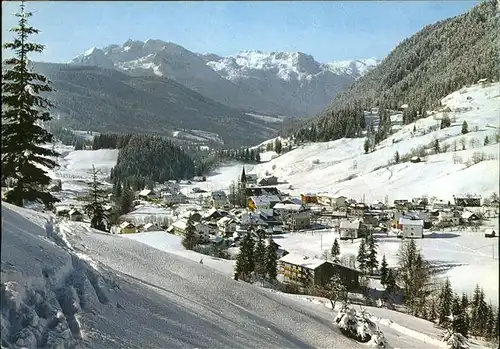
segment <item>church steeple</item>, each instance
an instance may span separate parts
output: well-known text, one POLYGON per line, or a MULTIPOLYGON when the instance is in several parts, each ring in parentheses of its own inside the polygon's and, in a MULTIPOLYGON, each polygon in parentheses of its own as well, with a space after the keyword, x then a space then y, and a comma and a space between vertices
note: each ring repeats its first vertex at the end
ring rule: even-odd
POLYGON ((241 183, 245 183, 246 185, 246 177, 244 165, 243 167, 240 180, 241 183))

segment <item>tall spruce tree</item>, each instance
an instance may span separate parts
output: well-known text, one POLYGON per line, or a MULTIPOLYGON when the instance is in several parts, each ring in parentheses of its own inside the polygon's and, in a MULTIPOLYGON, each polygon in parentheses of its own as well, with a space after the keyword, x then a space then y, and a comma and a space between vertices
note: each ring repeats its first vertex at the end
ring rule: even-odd
POLYGON ((247 232, 242 239, 240 246, 240 251, 236 258, 235 275, 235 279, 241 279, 245 281, 250 281, 250 275, 254 270, 255 266, 254 261, 254 241, 251 233, 247 232))
POLYGON ((453 293, 449 279, 447 278, 441 290, 440 297, 440 302, 438 314, 438 320, 440 325, 447 328, 449 321, 449 316, 451 315, 451 311, 453 299, 453 293))
POLYGON ((370 273, 373 274, 374 270, 378 268, 377 251, 377 245, 373 236, 373 234, 370 234, 367 238, 367 251, 366 266, 370 273))
POLYGON ((365 239, 363 238, 360 243, 357 256, 358 267, 363 273, 366 269, 366 265, 367 255, 365 239))
POLYGON ((451 327, 453 331, 461 334, 467 338, 468 332, 467 315, 466 310, 463 309, 460 296, 454 295, 452 303, 451 312, 453 316, 451 323, 451 327))
POLYGON ((266 248, 263 237, 260 233, 259 236, 255 245, 253 256, 254 258, 255 272, 257 276, 261 277, 265 277, 266 275, 266 248))
POLYGON ((277 249, 275 244, 272 238, 269 238, 268 243, 266 247, 266 273, 269 280, 276 280, 277 274, 277 249))
POLYGON ((199 240, 199 239, 196 233, 196 230, 192 216, 189 216, 186 226, 186 227, 182 241, 182 244, 186 249, 191 250, 198 244, 199 240))
POLYGON ((380 270, 380 280, 381 284, 385 286, 387 282, 388 266, 388 264, 386 260, 385 254, 384 253, 382 260, 380 270))
POLYGON ((337 238, 335 238, 331 248, 331 257, 333 262, 335 263, 339 263, 340 261, 340 247, 337 238))
POLYGON ((43 203, 48 209, 59 200, 44 190, 50 182, 50 178, 45 170, 35 165, 41 165, 49 169, 56 167, 57 163, 48 157, 55 157, 60 155, 52 149, 41 147, 42 144, 53 142, 53 135, 42 126, 52 119, 48 109, 54 105, 47 99, 40 96, 40 94, 52 91, 47 78, 40 74, 33 72, 29 66, 29 53, 42 53, 45 46, 28 41, 30 35, 36 34, 40 31, 28 25, 28 18, 32 16, 32 12, 26 12, 24 2, 21 2, 20 11, 14 15, 19 18, 18 26, 9 30, 16 35, 13 41, 4 44, 3 48, 14 51, 14 57, 10 58, 5 61, 6 68, 2 74, 2 118, 1 133, 2 153, 1 178, 3 183, 9 178, 12 185, 5 197, 6 201, 18 206, 23 206, 24 201, 37 201, 43 203))
POLYGON ((91 227, 103 231, 107 231, 109 224, 109 217, 107 213, 103 207, 105 203, 106 197, 106 192, 97 177, 99 170, 96 170, 94 165, 92 165, 92 182, 89 183, 89 191, 88 195, 86 199, 88 203, 84 207, 85 211, 91 220, 91 227))

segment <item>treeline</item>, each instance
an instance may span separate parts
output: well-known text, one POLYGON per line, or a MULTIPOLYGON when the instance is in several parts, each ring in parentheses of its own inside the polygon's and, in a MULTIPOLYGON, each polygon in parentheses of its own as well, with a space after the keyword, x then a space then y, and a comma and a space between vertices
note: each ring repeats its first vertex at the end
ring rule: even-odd
POLYGON ((134 134, 130 133, 125 134, 115 133, 103 133, 94 136, 92 144, 92 150, 105 149, 121 149, 127 145, 134 134))
MULTIPOLYGON (((138 189, 144 188, 148 182, 156 182, 163 183, 172 179, 185 179, 192 178, 196 173, 195 164, 192 158, 185 153, 181 148, 163 137, 151 135, 130 135, 129 139, 126 134, 125 136, 117 138, 117 142, 121 139, 120 148, 116 166, 111 171, 111 178, 114 180, 116 178, 121 181, 127 180, 134 187, 138 189)), ((113 144, 112 140, 109 144, 113 144)))
POLYGON ((465 14, 427 26, 397 46, 379 65, 357 81, 353 85, 336 96, 329 107, 316 119, 293 126, 286 132, 286 136, 296 135, 312 141, 322 141, 333 140, 345 137, 356 137, 362 128, 360 110, 368 110, 373 107, 390 110, 397 110, 404 104, 408 104, 408 108, 404 113, 404 122, 407 124, 425 116, 424 111, 438 106, 442 98, 468 84, 473 84, 483 78, 498 80, 500 76, 498 65, 500 54, 496 44, 500 38, 497 14, 496 1, 490 0, 480 4, 465 14))
POLYGON ((217 155, 222 161, 227 160, 236 160, 241 162, 252 163, 260 163, 260 154, 258 150, 246 148, 246 149, 243 148, 239 149, 221 149, 215 151, 217 155))
POLYGON ((71 130, 66 128, 57 122, 51 122, 49 125, 49 130, 53 135, 53 136, 59 140, 62 144, 75 147, 75 150, 82 150, 91 145, 91 142, 87 140, 83 137, 76 134, 71 130))

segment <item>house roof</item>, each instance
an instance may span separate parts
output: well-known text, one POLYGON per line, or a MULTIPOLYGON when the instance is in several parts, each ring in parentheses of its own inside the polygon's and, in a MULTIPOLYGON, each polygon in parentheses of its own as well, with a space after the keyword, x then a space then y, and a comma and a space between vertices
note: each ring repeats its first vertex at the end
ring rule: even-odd
POLYGON ((151 227, 156 226, 156 224, 152 223, 148 223, 144 225, 144 229, 147 229, 151 227))
POLYGON ((301 204, 292 204, 278 203, 272 208, 276 209, 280 209, 290 211, 299 211, 304 208, 303 207, 301 204))
POLYGON ((153 191, 148 189, 143 189, 145 190, 140 191, 138 195, 141 196, 147 196, 151 194, 155 194, 154 193, 153 191))
POLYGON ((68 212, 69 215, 80 214, 81 216, 81 213, 78 209, 74 208, 73 208, 68 212))
POLYGON ((326 260, 316 258, 312 258, 298 254, 292 253, 290 253, 280 258, 279 261, 295 265, 301 266, 305 268, 314 270, 315 269, 327 262, 326 260))
POLYGON ((235 222, 235 221, 232 217, 228 216, 226 216, 222 218, 217 221, 217 224, 220 225, 226 225, 232 223, 230 222, 235 222))
POLYGON ((400 225, 419 226, 424 226, 424 221, 421 219, 409 219, 404 217, 400 217, 399 219, 399 223, 400 225))
POLYGON ((252 196, 251 199, 255 204, 257 207, 260 206, 265 206, 270 204, 273 202, 279 202, 280 200, 277 196, 273 195, 266 195, 264 196, 252 196))
POLYGON ((461 193, 453 196, 455 197, 453 198, 460 199, 481 199, 481 195, 477 194, 461 193))
POLYGON ((132 223, 126 221, 124 222, 121 224, 120 223, 120 228, 123 229, 129 227, 134 227, 136 226, 132 223))
POLYGON ((181 219, 179 220, 178 220, 172 224, 172 227, 176 228, 180 230, 185 230, 187 226, 187 219, 181 219))
POLYGON ((468 211, 464 211, 462 214, 462 218, 464 219, 468 219, 474 216, 478 217, 477 216, 475 213, 468 211))

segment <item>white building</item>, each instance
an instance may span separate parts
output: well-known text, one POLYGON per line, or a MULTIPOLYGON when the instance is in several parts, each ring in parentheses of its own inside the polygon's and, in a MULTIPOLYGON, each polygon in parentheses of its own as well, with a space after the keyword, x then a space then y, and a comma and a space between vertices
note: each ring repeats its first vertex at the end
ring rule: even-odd
POLYGON ((232 217, 228 216, 222 218, 217 221, 217 226, 220 233, 224 235, 232 234, 237 231, 236 230, 237 223, 236 222, 232 217))
POLYGON ((406 238, 423 238, 423 233, 424 221, 421 219, 409 219, 404 217, 400 217, 398 222, 401 228, 401 237, 406 238))
POLYGON ((358 220, 350 221, 346 220, 342 220, 340 223, 339 228, 340 239, 342 240, 347 239, 354 239, 358 237, 358 234, 360 226, 360 221, 358 220))
POLYGON ((212 207, 219 208, 228 208, 230 205, 228 198, 225 192, 221 190, 219 190, 211 193, 210 202, 212 206, 212 207))

